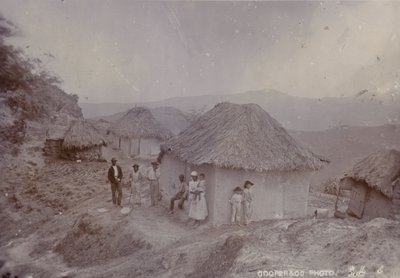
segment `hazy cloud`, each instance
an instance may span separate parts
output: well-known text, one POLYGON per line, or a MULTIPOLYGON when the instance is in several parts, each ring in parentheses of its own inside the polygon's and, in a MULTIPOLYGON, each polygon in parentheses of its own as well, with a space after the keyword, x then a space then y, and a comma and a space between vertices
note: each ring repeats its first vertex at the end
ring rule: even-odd
POLYGON ((82 100, 127 102, 152 100, 181 95, 222 94, 263 88, 280 90, 294 95, 322 97, 327 96, 354 95, 362 89, 375 90, 379 93, 389 92, 398 84, 400 53, 399 41, 400 29, 399 2, 190 2, 80 1, 21 1, 1 0, 1 12, 20 27, 22 36, 12 39, 12 43, 22 46, 30 45, 25 51, 44 60, 48 68, 64 80, 63 86, 68 92, 77 93, 82 100), (54 57, 46 56, 50 52, 54 57))

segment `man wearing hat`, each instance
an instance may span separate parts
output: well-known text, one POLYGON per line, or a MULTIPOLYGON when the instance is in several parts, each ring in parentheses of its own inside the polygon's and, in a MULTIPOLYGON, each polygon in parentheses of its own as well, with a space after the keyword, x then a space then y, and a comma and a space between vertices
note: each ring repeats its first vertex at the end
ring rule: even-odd
POLYGON ((151 206, 157 206, 160 198, 159 186, 160 170, 158 166, 158 162, 156 161, 151 162, 152 166, 153 167, 149 167, 146 172, 147 179, 149 180, 150 184, 150 188, 151 206))
POLYGON ((131 191, 132 197, 135 202, 136 203, 140 206, 141 205, 141 201, 140 186, 141 175, 139 171, 139 165, 136 163, 135 163, 132 165, 133 169, 130 174, 131 191))
POLYGON ((122 194, 122 189, 121 182, 123 175, 121 168, 116 164, 117 160, 114 158, 112 158, 111 161, 112 164, 108 171, 108 180, 109 180, 111 184, 112 198, 113 204, 116 205, 121 206, 122 194), (118 192, 118 196, 116 199, 116 190, 118 192))

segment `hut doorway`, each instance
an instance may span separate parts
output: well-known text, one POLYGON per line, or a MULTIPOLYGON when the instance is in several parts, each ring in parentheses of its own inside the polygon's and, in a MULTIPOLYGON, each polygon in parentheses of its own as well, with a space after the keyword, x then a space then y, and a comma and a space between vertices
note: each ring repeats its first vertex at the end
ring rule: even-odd
POLYGON ((362 218, 365 206, 366 199, 367 193, 368 192, 367 187, 360 184, 355 184, 352 189, 351 195, 348 208, 348 212, 358 218, 362 218))

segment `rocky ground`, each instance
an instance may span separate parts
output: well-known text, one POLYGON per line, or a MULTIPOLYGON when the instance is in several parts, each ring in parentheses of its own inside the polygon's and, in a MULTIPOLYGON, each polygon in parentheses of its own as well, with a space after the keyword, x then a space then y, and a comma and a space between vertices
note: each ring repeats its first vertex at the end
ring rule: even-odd
MULTIPOLYGON (((349 218, 343 220, 332 217, 335 197, 312 191, 309 202, 310 217, 303 219, 273 220, 258 222, 245 227, 227 225, 215 228, 205 224, 196 229, 191 226, 185 213, 181 211, 172 215, 167 214, 167 202, 156 208, 149 208, 148 185, 142 184, 143 203, 141 207, 135 206, 130 214, 124 215, 112 205, 109 184, 105 181, 108 163, 94 162, 78 163, 51 159, 41 156, 42 143, 39 134, 33 133, 18 156, 6 156, 2 163, 0 197, 0 272, 3 277, 245 277, 294 277, 298 275, 307 277, 324 276, 348 277, 357 272, 363 275, 363 266, 367 277, 400 277, 399 222, 380 218, 366 222, 349 218), (329 208, 328 218, 312 219, 315 208, 329 208)), ((131 160, 108 148, 104 156, 117 156, 124 170, 129 169, 131 160)), ((129 190, 125 187, 123 205, 128 205, 129 190)))

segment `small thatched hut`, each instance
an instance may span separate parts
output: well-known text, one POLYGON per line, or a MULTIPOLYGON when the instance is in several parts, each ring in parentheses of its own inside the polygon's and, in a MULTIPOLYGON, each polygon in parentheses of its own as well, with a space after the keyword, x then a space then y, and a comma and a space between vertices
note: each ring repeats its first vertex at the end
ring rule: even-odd
POLYGON ((147 108, 141 107, 136 107, 131 109, 120 119, 110 126, 109 131, 115 136, 114 143, 118 148, 126 154, 146 158, 156 156, 160 153, 160 144, 174 135, 168 130, 162 127, 160 123, 156 120, 152 114, 147 108))
POLYGON ((324 160, 299 145, 286 131, 281 125, 259 106, 255 104, 246 104, 242 105, 227 103, 220 103, 199 118, 189 127, 179 134, 177 138, 172 139, 165 144, 161 165, 160 185, 165 193, 173 194, 171 186, 182 172, 188 178, 191 170, 195 170, 205 173, 207 184, 207 191, 206 195, 209 213, 209 219, 213 225, 228 223, 230 214, 230 206, 228 202, 235 187, 243 185, 244 181, 249 180, 256 184, 253 190, 255 197, 254 204, 253 219, 257 220, 279 218, 301 217, 306 216, 310 176, 312 172, 323 166, 324 160))
POLYGON ((62 158, 71 159, 75 160, 76 159, 92 161, 98 160, 102 158, 102 148, 105 144, 105 140, 98 130, 90 123, 86 121, 81 120, 72 123, 65 135, 62 145, 62 151, 61 156, 62 158))
POLYGON ((400 203, 400 151, 392 149, 388 150, 381 150, 373 153, 356 163, 349 172, 346 177, 342 178, 339 186, 344 189, 351 189, 351 196, 347 212, 355 217, 362 218, 386 217, 388 218, 393 217, 400 213, 399 207, 400 203))

